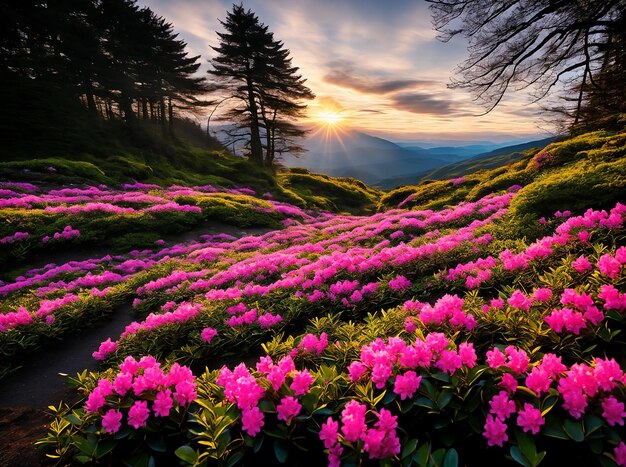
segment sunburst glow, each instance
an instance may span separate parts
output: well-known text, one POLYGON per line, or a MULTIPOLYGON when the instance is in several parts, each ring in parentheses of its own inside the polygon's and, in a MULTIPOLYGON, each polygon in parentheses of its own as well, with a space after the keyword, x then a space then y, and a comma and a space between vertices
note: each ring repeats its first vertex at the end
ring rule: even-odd
POLYGON ((338 112, 331 110, 323 110, 325 111, 320 111, 317 115, 318 120, 322 123, 331 126, 335 126, 340 124, 344 119, 342 115, 338 112))

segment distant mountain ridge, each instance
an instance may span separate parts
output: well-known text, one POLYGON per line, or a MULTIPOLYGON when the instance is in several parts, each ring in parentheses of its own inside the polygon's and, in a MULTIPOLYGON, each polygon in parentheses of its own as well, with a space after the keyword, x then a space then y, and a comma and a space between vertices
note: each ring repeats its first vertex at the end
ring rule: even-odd
POLYGON ((300 167, 334 176, 357 178, 369 184, 374 184, 382 178, 400 176, 407 173, 423 172, 461 161, 477 152, 470 150, 454 152, 452 148, 440 148, 424 149, 418 146, 404 147, 387 140, 354 130, 345 130, 335 133, 322 130, 311 134, 305 141, 304 145, 308 152, 303 158, 297 158, 287 155, 283 161, 284 165, 291 167, 300 167))
POLYGON ((524 152, 534 148, 542 148, 554 141, 557 138, 551 137, 525 143, 502 147, 491 151, 473 156, 461 161, 430 170, 419 172, 413 172, 408 175, 394 176, 388 177, 378 180, 375 184, 382 188, 389 189, 404 185, 416 185, 425 180, 433 180, 446 179, 460 177, 479 170, 491 169, 503 166, 520 159, 524 154, 524 152))

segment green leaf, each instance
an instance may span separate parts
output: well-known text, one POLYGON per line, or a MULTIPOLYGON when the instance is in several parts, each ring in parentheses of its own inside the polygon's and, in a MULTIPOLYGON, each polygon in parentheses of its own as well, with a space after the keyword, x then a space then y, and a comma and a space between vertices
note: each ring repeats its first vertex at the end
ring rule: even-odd
POLYGON ((93 455, 94 451, 94 447, 88 442, 86 438, 79 436, 75 436, 72 440, 73 442, 80 451, 91 458, 93 455))
POLYGON ((227 460, 226 467, 231 467, 238 463, 244 456, 244 452, 239 451, 237 452, 236 452, 227 460))
POLYGON ((274 449, 275 456, 279 463, 284 464, 287 460, 289 451, 287 443, 281 440, 276 440, 273 445, 274 449))
POLYGON ((447 452, 444 458, 443 465, 443 467, 457 467, 458 465, 458 455, 457 451, 453 448, 452 448, 447 451, 447 452))
POLYGON ((509 452, 512 458, 518 463, 526 467, 531 467, 530 463, 521 452, 519 448, 516 446, 511 446, 509 452))
POLYGON ((99 442, 94 453, 94 455, 98 460, 104 456, 108 453, 112 451, 117 445, 117 440, 111 439, 107 439, 99 442))
POLYGON ((259 407, 262 412, 267 413, 275 413, 276 411, 275 405, 270 401, 266 399, 264 399, 259 403, 259 407))
POLYGON ((82 422, 76 415, 72 413, 65 416, 64 419, 71 423, 71 424, 78 425, 82 423, 82 422))
POLYGON ((516 437, 518 446, 525 458, 529 460, 532 464, 536 456, 536 446, 534 441, 529 435, 525 433, 520 431, 515 432, 516 437))
POLYGON ((564 430, 569 437, 571 439, 577 442, 581 442, 584 441, 584 432, 581 423, 572 421, 568 419, 564 422, 563 426, 564 430))
POLYGON ((430 442, 425 442, 427 443, 422 444, 413 457, 414 462, 421 466, 425 466, 427 465, 430 453, 430 442))
POLYGON ((163 439, 159 438, 160 439, 149 439, 147 440, 147 444, 151 450, 158 452, 166 452, 167 450, 167 445, 163 439))
POLYGON ((603 419, 595 415, 588 414, 584 417, 585 431, 587 437, 605 425, 603 419))
POLYGON ((547 436, 563 440, 569 440, 568 436, 559 424, 554 422, 550 423, 550 422, 545 425, 543 432, 547 436))
POLYGON ((452 398, 452 393, 448 391, 442 391, 439 396, 437 400, 437 404, 439 408, 439 409, 443 410, 450 402, 452 398))
POLYGON ((435 408, 435 403, 431 400, 425 397, 420 397, 415 400, 414 404, 418 406, 425 407, 431 409, 435 408))
POLYGON ((187 445, 184 445, 175 450, 175 454, 176 456, 189 464, 195 464, 198 458, 198 453, 194 449, 187 445))
POLYGON ((253 450, 254 453, 258 453, 261 449, 263 445, 264 439, 263 433, 255 437, 255 441, 254 445, 253 450))
POLYGON ((444 457, 445 457, 446 451, 444 448, 440 448, 433 452, 431 455, 432 462, 436 465, 442 465, 444 457))
POLYGON ((404 445, 402 448, 401 455, 401 459, 403 459, 407 457, 412 455, 415 451, 417 447, 417 439, 409 439, 404 445))

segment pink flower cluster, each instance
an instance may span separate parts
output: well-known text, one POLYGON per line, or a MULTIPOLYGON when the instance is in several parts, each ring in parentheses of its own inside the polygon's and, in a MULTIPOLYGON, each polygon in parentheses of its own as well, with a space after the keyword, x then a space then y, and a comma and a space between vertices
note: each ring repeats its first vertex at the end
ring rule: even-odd
POLYGON ((610 254, 605 254, 600 257, 597 263, 597 266, 601 273, 605 275, 611 279, 615 279, 620 273, 624 264, 626 264, 626 247, 622 246, 616 252, 614 256, 610 254))
POLYGON ((277 418, 289 425, 301 412, 302 406, 298 398, 307 394, 314 382, 314 377, 306 370, 297 371, 293 360, 289 356, 282 358, 278 363, 274 363, 270 356, 262 357, 255 367, 259 376, 255 377, 243 363, 231 370, 223 366, 216 383, 224 388, 224 396, 230 402, 236 404, 242 413, 242 429, 250 436, 256 436, 264 425, 265 414, 259 409, 259 403, 269 390, 263 388, 269 386, 275 393, 279 393, 280 401, 276 406, 277 418))
POLYGON ((324 350, 328 345, 328 337, 326 333, 321 333, 318 339, 316 335, 309 333, 304 336, 298 345, 296 351, 300 350, 311 353, 315 353, 321 355, 324 350))
POLYGON ((580 334, 581 330, 587 328, 587 323, 594 325, 599 324, 604 318, 604 314, 595 306, 592 296, 584 292, 579 293, 572 289, 565 289, 561 297, 561 303, 567 307, 560 309, 555 309, 547 316, 544 319, 551 329, 558 333, 563 332, 563 328, 576 335, 580 334))
POLYGON ((389 281, 389 287, 395 291, 404 292, 411 287, 412 283, 406 277, 402 275, 398 275, 398 276, 390 280, 389 281))
MULTIPOLYGON (((150 313, 142 323, 134 322, 127 326, 120 337, 124 337, 142 331, 150 331, 154 329, 168 324, 185 322, 196 316, 200 311, 204 309, 204 305, 198 303, 194 304, 187 302, 183 302, 177 306, 175 310, 162 313, 150 313)), ((170 308, 177 304, 171 302, 170 308)))
POLYGON ((493 396, 490 402, 490 410, 486 420, 484 434, 489 446, 497 445, 501 446, 508 440, 506 420, 517 412, 517 425, 525 431, 537 434, 545 422, 540 410, 532 403, 527 402, 516 404, 515 397, 518 385, 518 378, 523 378, 524 385, 534 393, 538 398, 555 388, 562 399, 562 406, 574 419, 580 419, 586 412, 590 402, 598 400, 604 418, 608 425, 623 425, 626 414, 624 403, 616 398, 612 391, 623 390, 626 381, 626 377, 615 360, 596 358, 593 365, 575 363, 569 368, 561 362, 561 358, 553 354, 545 354, 539 362, 531 366, 527 354, 522 350, 509 345, 503 354, 497 347, 487 352, 487 364, 492 368, 503 372, 501 386, 503 390, 493 396))
POLYGON ((431 333, 426 336, 425 340, 417 339, 410 345, 400 338, 391 336, 386 342, 379 338, 370 344, 362 347, 360 359, 351 363, 348 368, 350 379, 355 383, 368 375, 376 388, 382 389, 394 378, 394 392, 402 398, 412 397, 419 387, 421 378, 416 375, 415 370, 422 368, 427 369, 435 368, 447 373, 452 374, 463 367, 472 368, 476 363, 476 355, 472 344, 466 342, 459 345, 457 349, 448 349, 451 341, 442 333, 431 333))
POLYGON ((93 352, 92 357, 96 360, 100 361, 105 360, 107 356, 117 350, 118 344, 112 341, 110 337, 107 340, 101 343, 97 351, 93 352))
POLYGON ((7 244, 22 241, 26 239, 31 235, 27 232, 20 232, 18 231, 11 235, 0 238, 0 244, 7 244))
POLYGON ((60 240, 69 240, 80 236, 80 230, 75 229, 68 225, 60 232, 55 232, 51 237, 46 235, 42 239, 43 243, 48 243, 52 239, 59 241, 60 240))
MULTIPOLYGON (((437 300, 433 306, 426 304, 421 304, 418 306, 419 314, 416 316, 425 324, 435 324, 440 325, 447 322, 454 327, 463 327, 471 331, 476 325, 476 321, 473 315, 467 313, 462 309, 464 305, 464 300, 456 295, 451 295, 447 294, 437 300)), ((404 305, 406 307, 408 303, 411 305, 415 302, 408 302, 404 305)))
POLYGON ((195 378, 189 368, 176 363, 172 365, 169 371, 165 372, 154 358, 149 356, 143 357, 138 361, 129 355, 119 367, 120 371, 112 381, 108 379, 100 379, 97 385, 89 395, 85 404, 85 412, 101 415, 103 431, 113 434, 119 431, 122 425, 123 415, 122 407, 130 406, 127 415, 127 424, 136 429, 146 426, 151 413, 156 417, 168 417, 172 408, 188 406, 197 398, 195 378))
POLYGON ((339 466, 343 448, 340 443, 339 436, 339 430, 347 443, 355 443, 359 441, 363 443, 363 451, 367 453, 370 459, 385 459, 399 454, 401 449, 400 442, 396 432, 398 426, 397 419, 391 412, 384 408, 378 412, 372 411, 377 420, 372 426, 368 427, 366 420, 367 412, 367 406, 351 399, 345 406, 341 415, 341 425, 330 417, 321 427, 319 436, 328 452, 329 460, 329 466, 339 466))

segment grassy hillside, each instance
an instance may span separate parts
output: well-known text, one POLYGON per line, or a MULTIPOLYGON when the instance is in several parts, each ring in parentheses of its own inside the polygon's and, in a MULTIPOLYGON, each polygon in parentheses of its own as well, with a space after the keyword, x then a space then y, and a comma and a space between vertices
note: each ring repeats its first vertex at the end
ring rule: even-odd
MULTIPOLYGON (((521 189, 511 206, 510 217, 520 224, 531 225, 541 217, 550 215, 559 210, 579 211, 590 207, 605 208, 617 201, 623 201, 626 182, 626 133, 597 131, 568 138, 548 145, 540 150, 530 150, 516 156, 512 162, 504 166, 488 170, 481 170, 450 180, 427 181, 420 185, 403 187, 387 192, 380 200, 377 210, 382 211, 395 207, 430 209, 438 209, 463 201, 474 201, 490 193, 516 186, 521 189)), ((495 159, 510 157, 505 155, 495 159)))

